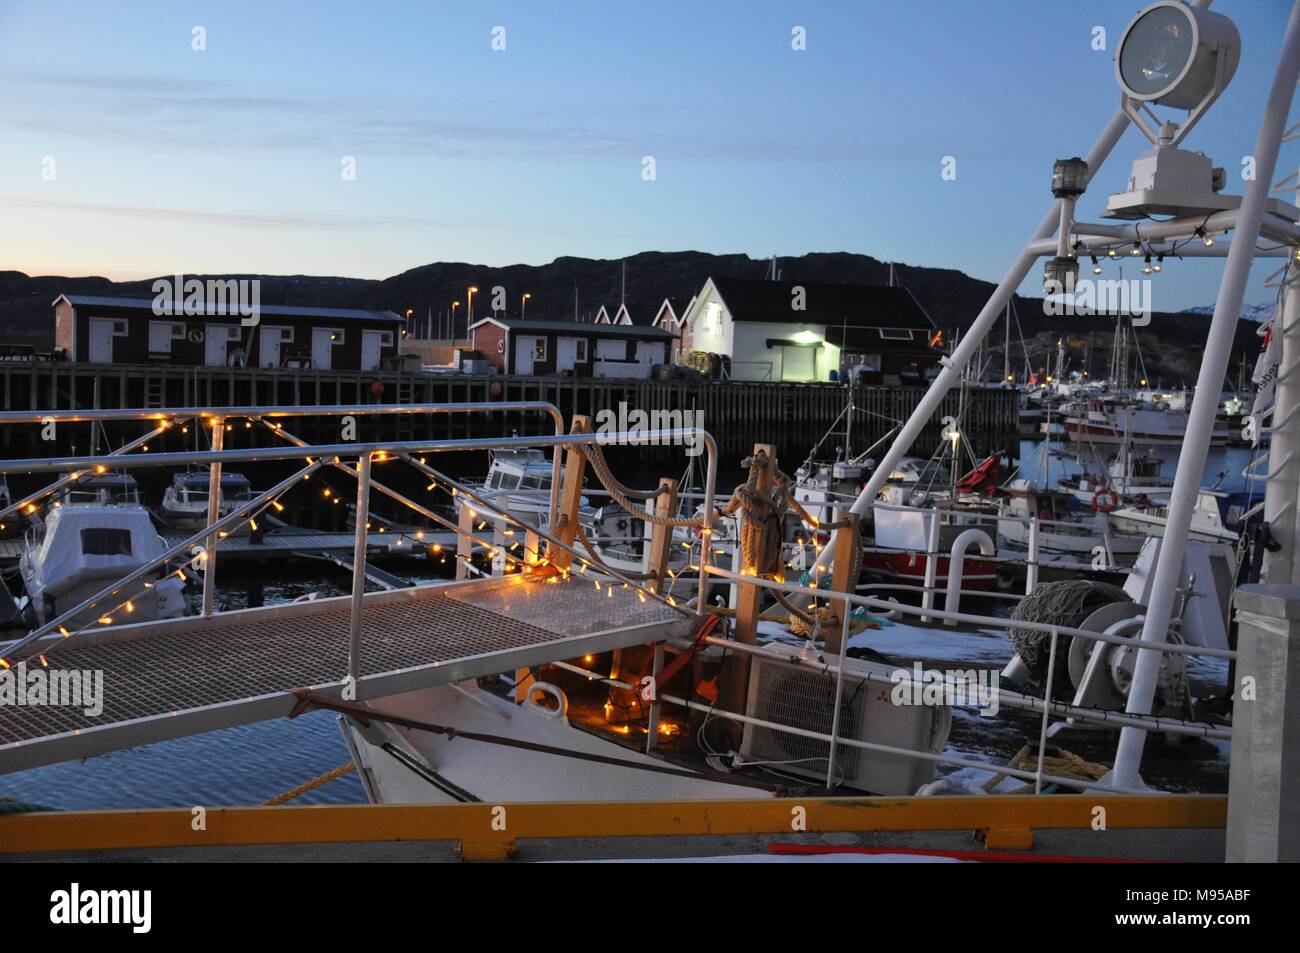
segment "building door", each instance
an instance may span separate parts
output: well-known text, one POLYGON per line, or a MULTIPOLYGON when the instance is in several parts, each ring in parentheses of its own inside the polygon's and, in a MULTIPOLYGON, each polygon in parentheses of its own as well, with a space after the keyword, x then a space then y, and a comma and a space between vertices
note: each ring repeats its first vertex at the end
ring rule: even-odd
POLYGON ((113 363, 113 341, 116 321, 112 319, 93 318, 89 319, 89 361, 96 363, 113 363))
POLYGON ((222 367, 227 366, 229 354, 228 347, 232 339, 237 340, 239 335, 238 326, 226 325, 207 325, 204 330, 205 334, 205 366, 211 366, 222 367))
POLYGON ((332 353, 334 345, 340 341, 341 333, 336 330, 328 328, 313 328, 312 333, 312 364, 315 369, 332 369, 332 353))
POLYGON ((804 382, 816 380, 815 365, 816 349, 811 347, 795 347, 787 346, 781 348, 782 358, 782 372, 781 377, 782 381, 804 382))
POLYGON ((379 369, 381 360, 381 351, 387 332, 376 330, 364 330, 362 334, 361 367, 363 371, 379 369))
POLYGON ((530 375, 534 373, 535 359, 541 351, 544 361, 544 339, 533 336, 516 336, 514 345, 516 356, 515 361, 516 365, 515 372, 522 375, 530 375))
POLYGON ((656 342, 637 342, 636 349, 636 359, 642 366, 647 378, 653 365, 664 363, 663 356, 663 345, 656 342))
POLYGON ((278 368, 281 363, 281 345, 285 340, 292 341, 291 330, 286 334, 285 329, 263 325, 258 327, 256 332, 258 344, 258 364, 264 368, 278 368))
POLYGON ((563 337, 558 340, 557 349, 557 372, 561 372, 574 369, 577 362, 578 346, 578 339, 563 337))

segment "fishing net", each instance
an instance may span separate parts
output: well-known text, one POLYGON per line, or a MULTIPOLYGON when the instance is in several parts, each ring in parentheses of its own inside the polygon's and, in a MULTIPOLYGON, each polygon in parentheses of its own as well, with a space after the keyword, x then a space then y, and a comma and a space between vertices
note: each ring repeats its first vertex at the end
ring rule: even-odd
MULTIPOLYGON (((1050 634, 1013 626, 1016 621, 1044 623, 1076 628, 1097 609, 1111 603, 1132 601, 1123 588, 1108 583, 1090 580, 1064 580, 1040 584, 1017 604, 1010 617, 1012 624, 1008 629, 1008 635, 1014 649, 1037 680, 1041 683, 1046 677, 1050 653, 1050 634)), ((1063 635, 1058 641, 1056 672, 1058 682, 1064 677, 1068 683, 1068 667, 1066 662, 1069 638, 1063 635)))

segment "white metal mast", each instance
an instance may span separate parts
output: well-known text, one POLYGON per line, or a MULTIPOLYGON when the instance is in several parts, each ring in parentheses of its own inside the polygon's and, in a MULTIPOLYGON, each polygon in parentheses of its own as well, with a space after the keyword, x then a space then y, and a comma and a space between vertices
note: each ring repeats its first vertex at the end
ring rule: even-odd
MULTIPOLYGON (((1180 577, 1186 542, 1202 478, 1218 406, 1218 400, 1263 219, 1281 141, 1300 70, 1300 0, 1293 7, 1254 152, 1257 175, 1245 188, 1201 364, 1198 381, 1179 458, 1163 539, 1141 636, 1142 641, 1162 645, 1166 640, 1180 577)), ((1118 786, 1140 786, 1139 768, 1146 737, 1145 729, 1123 728, 1112 772, 1104 779, 1118 786)), ((1125 711, 1149 713, 1154 697, 1162 656, 1157 652, 1139 652, 1125 711)))

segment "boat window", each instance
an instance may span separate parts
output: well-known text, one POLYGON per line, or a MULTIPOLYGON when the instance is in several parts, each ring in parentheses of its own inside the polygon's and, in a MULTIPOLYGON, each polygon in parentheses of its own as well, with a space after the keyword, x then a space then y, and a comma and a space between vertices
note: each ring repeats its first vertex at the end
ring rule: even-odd
POLYGON ((128 555, 132 553, 130 529, 100 528, 88 528, 81 530, 82 551, 84 555, 128 555))
POLYGON ((513 490, 519 488, 519 479, 518 475, 509 473, 500 473, 498 487, 507 490, 513 490))

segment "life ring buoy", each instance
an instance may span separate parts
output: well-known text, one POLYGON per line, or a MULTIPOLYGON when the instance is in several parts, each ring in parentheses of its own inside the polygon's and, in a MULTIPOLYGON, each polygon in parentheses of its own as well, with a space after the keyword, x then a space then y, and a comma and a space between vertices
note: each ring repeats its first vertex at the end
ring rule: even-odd
POLYGON ((1117 508, 1119 501, 1117 495, 1112 489, 1105 487, 1101 487, 1093 494, 1091 506, 1094 511, 1107 514, 1112 512, 1117 508))

